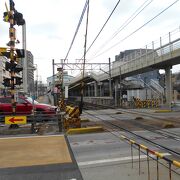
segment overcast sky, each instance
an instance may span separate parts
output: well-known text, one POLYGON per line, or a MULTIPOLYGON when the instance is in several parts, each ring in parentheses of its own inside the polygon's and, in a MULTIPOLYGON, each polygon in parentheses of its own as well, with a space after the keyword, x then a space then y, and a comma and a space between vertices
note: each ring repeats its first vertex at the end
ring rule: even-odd
MULTIPOLYGON (((144 48, 146 44, 150 45, 152 41, 156 41, 158 47, 160 36, 167 38, 167 33, 179 28, 180 29, 180 20, 179 16, 180 12, 180 1, 179 1, 166 11, 143 28, 135 33, 124 41, 122 40, 175 1, 176 0, 121 0, 117 8, 97 40, 87 54, 87 58, 88 62, 108 62, 109 56, 113 62, 116 56, 121 51, 134 48, 144 48), (121 31, 120 31, 116 37, 112 39, 113 34, 118 31, 124 23, 145 1, 145 5, 150 4, 126 27, 121 31), (108 49, 113 46, 115 46, 109 50, 108 49)), ((57 64, 60 60, 65 58, 74 34, 86 0, 14 0, 16 9, 23 14, 26 21, 27 35, 27 48, 34 56, 34 63, 38 65, 38 73, 40 78, 45 82, 47 77, 52 75, 52 59, 54 59, 57 64)), ((90 0, 88 35, 87 40, 87 48, 91 44, 112 11, 118 0, 90 0)), ((71 51, 68 57, 68 62, 75 62, 76 59, 82 58, 84 49, 85 23, 86 18, 85 16, 71 51)), ((5 10, 5 0, 1 0, 0 3, 0 46, 4 47, 9 40, 8 33, 9 24, 4 22, 3 21, 3 13, 5 10)), ((18 47, 22 47, 21 27, 16 26, 17 32, 17 39, 19 39, 21 43, 18 47)), ((178 71, 179 66, 175 66, 172 71, 178 71)), ((180 30, 176 34, 179 39, 180 36, 180 30)), ((6 0, 7 4, 10 1, 6 0)))

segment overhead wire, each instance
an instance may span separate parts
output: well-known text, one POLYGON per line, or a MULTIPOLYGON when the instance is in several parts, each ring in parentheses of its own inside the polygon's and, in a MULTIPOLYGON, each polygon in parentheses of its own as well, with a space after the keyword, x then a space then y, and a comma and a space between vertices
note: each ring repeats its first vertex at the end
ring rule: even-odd
POLYGON ((70 52, 74 42, 77 34, 78 32, 82 21, 87 8, 89 0, 86 0, 83 10, 78 23, 77 27, 72 40, 70 46, 66 55, 64 59, 64 63, 68 57, 68 56, 70 52))
POLYGON ((177 0, 175 1, 167 7, 164 9, 159 13, 152 18, 141 26, 131 33, 124 38, 120 40, 122 41, 120 41, 112 46, 101 53, 91 58, 93 59, 100 56, 110 50, 124 41, 130 37, 141 29, 148 24, 158 17, 163 13, 166 11, 180 0, 177 0))
POLYGON ((154 0, 150 0, 150 3, 149 1, 148 3, 149 0, 147 0, 141 4, 130 17, 126 20, 125 21, 118 29, 118 31, 117 29, 115 33, 114 31, 114 34, 100 46, 98 50, 97 49, 93 56, 97 56, 95 55, 102 49, 111 41, 123 30, 138 16, 141 12, 151 4, 154 0))
MULTIPOLYGON (((121 0, 118 0, 118 1, 113 9, 105 22, 100 30, 95 38, 87 49, 86 52, 86 54, 95 42, 103 30, 106 25, 113 14, 119 4, 121 0)), ((83 56, 82 58, 79 59, 82 60, 83 56)))

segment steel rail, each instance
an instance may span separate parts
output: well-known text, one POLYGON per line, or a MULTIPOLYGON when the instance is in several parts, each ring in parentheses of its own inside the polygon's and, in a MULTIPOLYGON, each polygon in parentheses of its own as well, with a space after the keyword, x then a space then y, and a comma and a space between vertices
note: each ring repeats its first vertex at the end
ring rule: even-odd
POLYGON ((123 131, 128 133, 145 141, 148 143, 149 143, 153 145, 158 148, 165 150, 173 154, 178 156, 179 157, 180 157, 180 153, 177 152, 173 150, 162 145, 160 145, 157 143, 153 141, 149 140, 149 139, 135 133, 130 131, 127 129, 113 123, 108 121, 106 121, 96 115, 93 115, 87 112, 86 113, 88 114, 95 117, 100 120, 104 123, 106 124, 110 124, 110 125, 120 129, 120 130, 124 130, 123 131))
MULTIPOLYGON (((154 126, 149 125, 145 125, 140 123, 136 121, 137 122, 132 122, 130 123, 136 126, 137 124, 139 128, 140 127, 144 129, 154 133, 159 134, 170 139, 172 139, 180 142, 180 136, 177 135, 177 134, 165 131, 165 130, 155 128, 154 126), (172 134, 176 136, 169 135, 172 134), (166 133, 168 134, 163 134, 166 133)), ((115 118, 116 118, 116 120, 120 120, 122 119, 117 119, 118 118, 111 115, 109 115, 110 117, 115 118)))

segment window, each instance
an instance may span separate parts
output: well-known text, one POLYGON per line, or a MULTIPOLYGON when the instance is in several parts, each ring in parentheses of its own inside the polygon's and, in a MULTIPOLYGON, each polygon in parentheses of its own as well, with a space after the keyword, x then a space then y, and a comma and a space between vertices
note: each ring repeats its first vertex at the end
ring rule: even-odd
POLYGON ((3 97, 5 98, 0 98, 0 103, 11 103, 11 98, 7 97, 3 97))
POLYGON ((18 103, 21 104, 28 103, 26 101, 20 98, 18 98, 18 103))

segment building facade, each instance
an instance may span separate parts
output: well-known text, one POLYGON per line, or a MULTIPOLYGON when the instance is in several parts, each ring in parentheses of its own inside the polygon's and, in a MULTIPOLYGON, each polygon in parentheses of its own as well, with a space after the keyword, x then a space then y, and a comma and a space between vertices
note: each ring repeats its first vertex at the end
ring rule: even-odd
POLYGON ((34 64, 34 59, 33 54, 29 51, 27 49, 26 54, 26 61, 25 66, 23 66, 24 62, 23 63, 24 59, 23 58, 20 62, 21 66, 25 68, 25 71, 22 72, 27 73, 27 91, 28 95, 29 95, 33 94, 35 86, 34 83, 34 73, 35 69, 34 64))
MULTIPOLYGON (((34 71, 35 69, 33 65, 34 61, 34 59, 32 53, 30 51, 26 51, 27 60, 25 66, 25 68, 27 72, 27 90, 28 94, 32 94, 34 90, 34 71)), ((6 78, 10 78, 10 74, 9 72, 5 70, 5 62, 10 60, 3 56, 0 56, 0 90, 1 96, 4 92, 5 90, 6 94, 9 92, 7 87, 3 87, 5 86, 1 83, 3 83, 3 79, 6 78)), ((19 85, 21 86, 16 86, 16 88, 18 91, 23 93, 23 84, 19 85)), ((23 77, 23 72, 19 72, 21 73, 16 73, 16 76, 21 77, 23 77)), ((20 59, 19 62, 20 66, 24 67, 23 66, 23 59, 20 59)))

